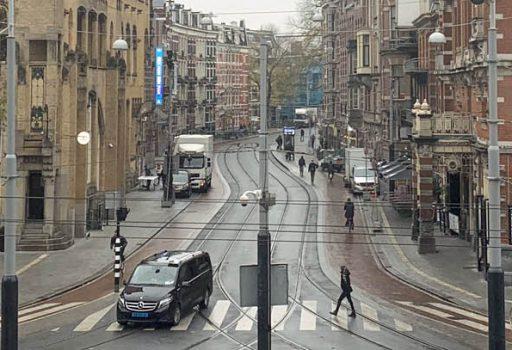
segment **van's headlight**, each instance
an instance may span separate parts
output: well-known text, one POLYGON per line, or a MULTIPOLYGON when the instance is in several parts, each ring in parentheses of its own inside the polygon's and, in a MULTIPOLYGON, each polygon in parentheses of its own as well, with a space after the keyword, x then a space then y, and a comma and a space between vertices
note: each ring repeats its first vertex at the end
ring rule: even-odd
POLYGON ((125 299, 121 296, 118 301, 118 305, 120 307, 118 308, 125 309, 126 305, 125 307, 125 299))
POLYGON ((168 307, 170 303, 171 303, 173 299, 172 297, 167 297, 169 298, 162 299, 159 303, 157 310, 162 310, 168 307))

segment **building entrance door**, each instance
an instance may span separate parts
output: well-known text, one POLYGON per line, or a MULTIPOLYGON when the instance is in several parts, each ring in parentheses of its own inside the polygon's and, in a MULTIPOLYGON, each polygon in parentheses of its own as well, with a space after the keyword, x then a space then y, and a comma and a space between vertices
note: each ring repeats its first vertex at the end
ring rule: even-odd
POLYGON ((44 182, 41 171, 29 172, 28 187, 28 203, 27 218, 30 220, 44 220, 44 182))

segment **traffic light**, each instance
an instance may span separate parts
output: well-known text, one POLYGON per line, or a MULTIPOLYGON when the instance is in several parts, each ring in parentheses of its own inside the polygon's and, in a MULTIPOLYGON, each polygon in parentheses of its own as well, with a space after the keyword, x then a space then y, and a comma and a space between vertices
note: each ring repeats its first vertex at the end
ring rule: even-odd
POLYGON ((471 2, 475 5, 479 5, 483 4, 484 0, 471 0, 471 2))

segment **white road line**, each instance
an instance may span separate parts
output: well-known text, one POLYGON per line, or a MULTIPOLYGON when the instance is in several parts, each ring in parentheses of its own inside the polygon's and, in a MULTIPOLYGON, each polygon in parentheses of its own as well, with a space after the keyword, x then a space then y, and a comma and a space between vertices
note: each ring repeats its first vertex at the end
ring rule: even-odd
POLYGON ((20 316, 26 315, 26 314, 40 310, 49 308, 60 304, 58 303, 46 303, 44 304, 32 307, 25 309, 20 310, 18 314, 20 316))
POLYGON ((272 307, 271 318, 271 325, 273 329, 280 331, 284 330, 284 326, 285 322, 284 321, 280 323, 280 324, 276 326, 276 324, 284 318, 286 314, 288 306, 286 305, 277 305, 272 307))
POLYGON ((53 332, 58 332, 60 329, 60 327, 58 327, 51 330, 53 332))
POLYGON ((402 332, 412 332, 413 328, 412 325, 409 324, 397 319, 394 319, 395 327, 396 330, 402 332))
POLYGON ((442 318, 449 319, 453 316, 452 315, 438 310, 437 309, 433 309, 429 307, 419 305, 415 305, 411 302, 409 302, 397 301, 397 303, 416 309, 425 312, 442 318))
POLYGON ((79 305, 83 304, 83 302, 71 302, 73 303, 69 303, 61 305, 48 309, 38 312, 19 318, 19 323, 25 322, 38 318, 55 313, 68 309, 72 308, 79 305))
POLYGON ((459 320, 455 319, 451 321, 453 321, 458 323, 463 324, 467 326, 481 331, 485 333, 489 332, 488 331, 488 326, 486 325, 469 320, 465 319, 461 319, 459 320))
MULTIPOLYGON (((376 310, 368 305, 367 304, 361 303, 360 305, 362 314, 367 317, 374 320, 378 320, 378 315, 376 310)), ((380 331, 380 326, 376 323, 372 321, 365 318, 363 318, 363 329, 369 331, 380 331)))
MULTIPOLYGON (((331 315, 332 321, 344 329, 348 329, 348 327, 347 310, 343 307, 341 307, 338 312, 337 316, 331 315)), ((331 329, 334 331, 340 331, 340 328, 332 324, 331 329)), ((334 302, 332 304, 332 309, 330 310, 334 310, 337 304, 338 303, 334 302)))
POLYGON ((193 312, 192 313, 180 321, 180 322, 177 326, 173 326, 171 329, 171 331, 185 331, 187 330, 196 314, 197 313, 193 312))
POLYGON ((18 270, 16 271, 17 275, 19 275, 25 272, 32 267, 39 263, 43 260, 48 256, 47 254, 43 254, 41 255, 29 263, 18 270))
POLYGON ((74 328, 74 331, 79 332, 85 332, 89 331, 108 313, 116 304, 114 303, 100 310, 95 312, 87 317, 79 324, 74 328))
POLYGON ((250 318, 255 318, 257 314, 257 307, 252 307, 248 308, 243 308, 246 313, 237 323, 236 328, 237 331, 250 331, 252 328, 254 321, 250 318))
MULTIPOLYGON (((230 305, 230 301, 226 300, 219 300, 215 305, 212 312, 208 317, 209 321, 218 327, 220 327, 226 315, 230 305)), ((206 323, 206 324, 203 329, 204 330, 216 330, 216 328, 212 325, 210 323, 206 323)))
POLYGON ((300 330, 316 330, 316 319, 317 301, 313 300, 304 300, 303 303, 304 307, 302 307, 301 312, 300 326, 300 330))
POLYGON ((121 331, 125 328, 119 324, 120 323, 114 322, 105 330, 108 332, 116 332, 121 331))
POLYGON ((488 318, 484 316, 462 309, 448 305, 440 303, 429 303, 430 305, 449 311, 462 315, 478 320, 485 322, 487 322, 488 318))

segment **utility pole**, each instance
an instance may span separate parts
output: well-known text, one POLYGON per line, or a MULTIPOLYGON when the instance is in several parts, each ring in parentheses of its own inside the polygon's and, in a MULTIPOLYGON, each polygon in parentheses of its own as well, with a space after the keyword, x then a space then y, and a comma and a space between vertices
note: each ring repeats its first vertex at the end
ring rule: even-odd
POLYGON ((259 185, 262 196, 259 202, 260 206, 260 228, 257 239, 258 273, 258 350, 271 350, 271 330, 270 319, 271 295, 270 291, 271 287, 270 282, 270 234, 268 228, 269 195, 268 190, 268 168, 267 151, 268 147, 267 128, 267 70, 268 44, 262 39, 260 50, 260 125, 259 158, 260 162, 259 177, 259 185))
POLYGON ((395 125, 394 116, 394 105, 393 101, 394 97, 394 79, 395 78, 391 77, 390 101, 389 104, 389 160, 392 161, 394 160, 394 150, 395 130, 394 123, 395 125))
POLYGON ((6 186, 5 223, 4 250, 4 274, 2 280, 2 300, 1 311, 2 323, 1 348, 7 350, 16 350, 18 347, 18 281, 16 273, 16 223, 19 218, 17 209, 16 190, 17 168, 17 161, 15 152, 16 106, 16 75, 15 77, 16 67, 15 36, 14 29, 14 0, 9 0, 8 15, 7 60, 8 75, 7 80, 7 142, 6 169, 5 177, 7 181, 6 186))
MULTIPOLYGON (((488 106, 489 114, 487 120, 489 127, 488 165, 489 197, 489 243, 488 250, 490 266, 487 274, 488 290, 489 328, 488 333, 489 349, 505 350, 505 317, 504 294, 504 274, 501 263, 501 222, 500 211, 501 207, 500 194, 500 154, 498 140, 497 92, 497 48, 496 25, 496 0, 489 0, 488 59, 488 106)), ((472 0, 473 3, 478 3, 478 0, 472 0)))

